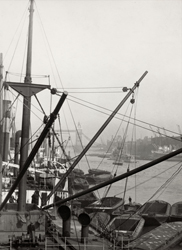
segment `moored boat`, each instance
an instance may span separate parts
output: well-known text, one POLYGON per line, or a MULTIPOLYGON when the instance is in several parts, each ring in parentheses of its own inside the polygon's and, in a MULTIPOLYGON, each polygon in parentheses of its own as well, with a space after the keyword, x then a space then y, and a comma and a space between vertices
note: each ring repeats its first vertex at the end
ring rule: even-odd
POLYGON ((84 174, 84 172, 80 169, 77 168, 73 170, 72 173, 76 176, 83 176, 84 174))
POLYGON ((89 206, 85 207, 85 211, 88 213, 99 212, 105 212, 109 214, 113 213, 112 212, 120 207, 122 207, 124 203, 123 199, 118 197, 104 197, 95 202, 90 204, 89 206))
MULTIPOLYGON (((152 150, 151 152, 150 159, 153 160, 166 155, 170 153, 176 151, 172 149, 172 148, 164 146, 165 147, 159 147, 158 150, 152 150)), ((168 161, 176 161, 181 162, 182 160, 182 154, 178 154, 180 155, 177 155, 168 159, 168 161)))
POLYGON ((82 208, 86 208, 84 207, 91 205, 89 204, 93 203, 98 200, 98 199, 95 193, 93 192, 91 192, 87 194, 80 197, 76 199, 79 203, 80 202, 81 209, 82 208))
POLYGON ((145 221, 140 215, 134 214, 124 213, 119 216, 114 217, 110 222, 107 227, 107 228, 112 234, 115 238, 119 245, 123 246, 123 243, 127 243, 134 240, 135 239, 141 235, 144 225, 145 221))
POLYGON ((99 183, 112 179, 113 175, 112 177, 112 174, 99 174, 101 175, 96 175, 94 178, 96 183, 99 183))
POLYGON ((145 226, 159 226, 163 223, 168 221, 170 216, 171 206, 168 202, 161 200, 154 200, 146 202, 141 208, 140 207, 139 213, 145 220, 145 226))
POLYGON ((92 212, 94 213, 90 213, 89 215, 91 219, 91 226, 96 229, 99 234, 100 232, 100 235, 104 236, 104 237, 109 239, 110 236, 108 234, 107 226, 110 221, 111 217, 108 213, 104 212, 96 212, 98 213, 92 212))
POLYGON ((125 213, 139 213, 139 211, 142 206, 142 204, 134 202, 130 203, 125 203, 124 205, 124 209, 125 213))
POLYGON ((117 165, 122 166, 123 164, 123 160, 119 159, 121 160, 115 161, 114 160, 113 165, 117 165))
POLYGON ((112 178, 113 176, 110 171, 98 169, 89 169, 88 172, 88 174, 85 174, 85 176, 86 180, 90 183, 89 184, 93 185, 92 184, 102 183, 100 182, 106 181, 112 178))
POLYGON ((78 190, 83 189, 87 189, 89 186, 89 184, 87 180, 83 177, 84 178, 80 177, 73 177, 75 178, 71 178, 72 186, 72 188, 78 190))
POLYGON ((134 155, 133 155, 126 154, 122 156, 124 162, 129 163, 136 163, 137 161, 134 155))
POLYGON ((182 201, 180 201, 175 203, 171 206, 170 218, 170 221, 182 221, 182 201))
MULTIPOLYGON (((61 244, 57 244, 59 249, 60 248, 64 247, 65 248, 84 249, 88 248, 88 249, 92 248, 86 245, 91 242, 88 241, 92 241, 93 245, 91 247, 97 249, 102 247, 102 249, 111 249, 111 247, 114 249, 116 248, 110 245, 112 244, 107 244, 111 242, 109 242, 105 243, 105 246, 98 246, 98 241, 99 243, 98 237, 93 233, 92 232, 92 236, 89 230, 86 231, 90 233, 89 238, 87 234, 83 240, 83 236, 85 229, 89 229, 86 227, 89 226, 90 220, 91 219, 84 214, 83 213, 84 218, 87 218, 87 222, 85 219, 79 220, 82 221, 82 228, 81 225, 77 225, 78 220, 74 216, 74 222, 73 220, 71 231, 69 227, 69 232, 67 231, 62 232, 61 239, 61 244), (73 227, 76 232, 73 235, 73 227), (79 232, 79 235, 76 233, 79 232), (80 231, 81 233, 82 235, 80 235, 80 231)), ((105 210, 102 211, 106 211, 106 215, 108 211, 109 215, 114 210, 118 208, 123 207, 124 199, 123 197, 123 200, 116 202, 112 202, 115 204, 109 204, 102 203, 100 208, 105 210)), ((58 230, 53 230, 52 233, 52 237, 58 236, 61 230, 62 229, 67 227, 65 226, 69 224, 68 222, 67 224, 67 219, 71 219, 71 215, 72 211, 68 211, 68 218, 67 215, 65 217, 65 209, 63 209, 62 214, 62 218, 61 225, 58 230)), ((124 224, 130 221, 129 217, 135 216, 134 214, 130 214, 131 210, 130 209, 130 205, 125 209, 129 212, 126 216, 126 214, 121 215, 120 218, 126 217, 124 221, 124 224)), ((67 174, 69 174, 78 163, 81 158, 87 151, 89 147, 86 147, 86 149, 84 152, 84 154, 80 154, 80 157, 78 157, 79 160, 74 162, 71 166, 70 164, 70 171, 69 170, 67 174)), ((104 217, 106 223, 102 223, 98 218, 95 212, 97 212, 98 208, 96 208, 94 214, 94 215, 96 219, 96 223, 100 223, 100 221, 104 228, 105 227, 108 221, 106 220, 108 216, 104 217)), ((20 209, 23 210, 23 215, 27 215, 26 211, 24 211, 24 206, 23 208, 24 203, 22 201, 24 200, 24 196, 20 195, 22 207, 21 205, 20 209)), ((65 199, 68 197, 60 197, 65 204, 67 201, 74 200, 74 197, 69 197, 71 199, 69 200, 65 199)), ((107 179, 104 179, 104 175, 108 175, 109 177, 109 173, 101 173, 101 182, 102 182, 107 179)), ((28 165, 21 164, 21 166, 23 170, 28 168, 28 165)), ((45 247, 40 247, 46 249, 53 248, 53 246, 49 245, 50 246, 45 245, 45 247)), ((114 230, 115 238, 119 232, 118 231, 116 227, 114 230)), ((2 231, 4 230, 3 225, 4 220, 2 216, 1 215, 2 223, 2 231)), ((139 84, 141 80, 140 80, 135 83, 136 87, 139 87, 139 84)), ((40 223, 39 217, 37 216, 36 220, 33 220, 33 223, 35 223, 39 220, 40 223)), ((132 88, 127 90, 131 90, 132 95, 135 95, 134 94, 134 89, 132 88)), ((119 191, 123 191, 123 189, 119 184, 119 191)), ((131 104, 132 103, 133 104, 134 97, 135 96, 132 96, 131 104)), ((23 230, 26 232, 28 229, 24 226, 23 230)), ((13 233, 18 229, 16 228, 11 228, 13 229, 13 233)), ((112 200, 111 198, 115 199, 115 197, 108 197, 105 199, 110 198, 110 200, 112 200)), ((43 211, 44 211, 49 208, 43 207, 43 211)), ((95 174, 95 179, 100 176, 95 174)), ((19 182, 23 175, 23 174, 19 177, 19 182)), ((143 220, 143 218, 139 217, 139 215, 136 216, 140 219, 143 220)), ((20 189, 23 190, 23 185, 21 185, 20 189)), ((54 207, 55 202, 52 202, 52 206, 54 207)), ((124 175, 120 180, 125 179, 124 175)), ((57 116, 53 114, 51 117, 55 117, 57 116)), ((14 213, 14 218, 16 218, 16 213, 14 213)), ((68 203, 68 208, 70 207, 70 203, 68 203)), ((126 228, 126 235, 128 231, 126 226, 126 228)), ((129 228, 129 232, 132 231, 130 227, 129 228)), ((47 241, 45 242, 50 244, 50 242, 46 240, 47 241)), ((27 157, 22 157, 23 160, 27 157)), ((101 242, 104 244, 101 237, 101 242)), ((132 175, 135 172, 131 172, 132 175)), ((61 182, 63 178, 61 176, 61 182)), ((118 177, 117 181, 120 181, 118 177)), ((86 189, 85 185, 83 189, 86 189)), ((23 244, 26 241, 22 241, 23 244)), ((69 35, 71 33, 71 29, 70 31, 69 35)), ((33 156, 31 160, 32 162, 33 158, 33 156)), ((66 178, 66 173, 64 177, 66 178)), ((96 188, 101 188, 101 186, 96 188)), ((44 200, 47 202, 47 199, 44 200)), ((130 235, 131 239, 133 238, 130 235)), ((143 79, 143 75, 141 79, 143 79)), ((23 138, 29 138, 27 137, 29 136, 23 138)), ((52 192, 56 192, 55 190, 52 192)), ((121 242, 123 241, 121 238, 121 242)), ((17 184, 15 185, 18 185, 18 181, 17 184)), ((86 196, 85 199, 87 199, 86 196)), ((46 204, 43 205, 46 206, 46 204)), ((10 222, 9 225, 11 225, 10 222)), ((57 191, 58 193, 58 188, 57 191)), ((58 209, 60 208, 59 206, 58 209)), ((53 225, 52 221, 51 222, 53 225)), ((134 225, 135 227, 135 222, 134 225)))
POLYGON ((97 175, 106 174, 110 174, 110 171, 99 169, 96 168, 92 168, 88 170, 88 173, 92 175, 97 175))

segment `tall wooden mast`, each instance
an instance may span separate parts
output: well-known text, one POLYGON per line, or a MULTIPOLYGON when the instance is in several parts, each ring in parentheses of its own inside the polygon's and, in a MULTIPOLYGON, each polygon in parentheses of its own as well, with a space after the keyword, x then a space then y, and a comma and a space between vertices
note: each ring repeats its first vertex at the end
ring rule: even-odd
MULTIPOLYGON (((32 83, 31 71, 32 59, 32 52, 33 30, 33 13, 34 9, 33 8, 34 0, 30 0, 30 6, 29 10, 30 14, 29 17, 28 40, 27 56, 26 71, 26 75, 24 81, 24 83, 20 82, 5 82, 6 86, 9 86, 23 96, 24 100, 23 101, 23 109, 22 126, 21 135, 20 158, 20 166, 19 177, 17 181, 19 185, 18 206, 18 211, 26 211, 26 192, 27 188, 26 185, 27 177, 26 172, 33 158, 30 152, 31 157, 28 156, 29 135, 30 125, 31 103, 31 96, 36 94, 41 91, 45 89, 51 89, 51 86, 49 85, 38 84, 32 83)), ((3 202, 3 207, 12 193, 13 187, 3 202)), ((64 101, 66 95, 63 95, 63 100, 60 100, 61 106, 64 101)), ((58 110, 57 106, 55 110, 57 115, 58 110)), ((52 95, 54 92, 51 91, 52 95)), ((17 187, 17 182, 16 185, 17 187)))
POLYGON ((3 97, 2 93, 3 85, 3 55, 4 54, 0 53, 0 139, 1 137, 0 144, 0 204, 2 201, 2 159, 3 149, 2 151, 3 147, 2 141, 3 129, 3 122, 2 124, 3 118, 3 97))
MULTIPOLYGON (((29 134, 30 126, 31 103, 31 96, 36 94, 41 91, 47 88, 50 89, 50 85, 36 84, 32 83, 31 71, 32 67, 31 68, 32 62, 32 49, 33 27, 33 13, 34 9, 33 8, 34 0, 30 0, 30 6, 29 11, 30 13, 29 18, 28 39, 27 57, 26 70, 26 75, 24 81, 24 83, 20 82, 8 82, 6 81, 5 83, 8 87, 8 85, 16 91, 21 95, 22 95, 24 99, 23 102, 23 111, 22 124, 21 137, 20 158, 20 173, 22 170, 25 162, 26 162, 28 155, 29 134)), ((26 183, 27 177, 26 172, 23 177, 19 183, 19 192, 18 207, 18 211, 25 211, 26 209, 26 183)))
MULTIPOLYGON (((31 89, 30 85, 27 90, 27 95, 24 96, 23 104, 23 108, 22 129, 21 139, 20 156, 20 171, 21 171, 26 160, 28 156, 28 152, 30 123, 30 118, 31 102, 30 87, 31 89)), ((32 48, 33 28, 33 6, 34 0, 30 0, 30 6, 29 13, 30 11, 29 20, 28 41, 27 56, 26 71, 26 75, 24 81, 25 84, 31 84, 32 82, 31 74, 32 58, 32 48)), ((21 181, 20 180, 19 189, 19 194, 18 211, 23 211, 25 210, 26 202, 26 181, 27 177, 26 172, 25 174, 21 181)))

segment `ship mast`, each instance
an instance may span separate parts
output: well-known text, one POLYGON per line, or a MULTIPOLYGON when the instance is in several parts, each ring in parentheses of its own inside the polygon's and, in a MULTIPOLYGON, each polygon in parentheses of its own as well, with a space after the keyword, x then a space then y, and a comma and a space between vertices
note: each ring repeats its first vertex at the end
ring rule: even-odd
MULTIPOLYGON (((3 96, 2 92, 3 82, 3 56, 1 52, 0 54, 0 138, 4 137, 3 136, 3 122, 2 124, 3 118, 3 96)), ((2 138, 0 141, 0 204, 2 201, 2 163, 3 147, 2 138)))
MULTIPOLYGON (((20 156, 20 171, 21 171, 26 160, 28 156, 28 145, 30 125, 30 118, 31 104, 30 85, 27 90, 27 95, 24 96, 23 103, 23 108, 22 129, 21 139, 20 156)), ((33 27, 33 5, 34 1, 30 0, 30 4, 29 13, 30 11, 29 19, 28 40, 27 56, 26 71, 26 75, 23 83, 28 84, 28 85, 32 83, 31 73, 32 59, 32 47, 33 27)), ((25 172, 24 176, 20 182, 19 187, 18 211, 23 211, 25 210, 26 202, 26 184, 27 176, 25 172)))

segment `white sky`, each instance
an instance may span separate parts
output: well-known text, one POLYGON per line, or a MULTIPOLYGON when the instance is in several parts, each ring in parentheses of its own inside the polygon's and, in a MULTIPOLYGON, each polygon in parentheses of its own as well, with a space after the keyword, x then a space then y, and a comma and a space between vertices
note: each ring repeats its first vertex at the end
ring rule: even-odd
MULTIPOLYGON (((60 88, 64 85, 65 91, 67 88, 110 87, 120 87, 126 86, 131 88, 146 70, 149 72, 141 83, 138 93, 137 100, 136 118, 143 121, 178 132, 177 123, 182 127, 182 0, 176 0, 135 0, 102 0, 98 1, 94 0, 64 0, 37 0, 34 9, 33 62, 32 74, 50 75, 52 87, 60 88), (62 81, 61 86, 60 77, 62 81)), ((19 25, 24 13, 28 16, 27 7, 30 1, 22 0, 0 0, 0 52, 3 53, 5 71, 21 73, 24 54, 27 28, 27 23, 24 24, 24 31, 20 37, 20 31, 23 22, 19 25), (14 51, 19 38, 19 42, 14 56, 14 51)), ((76 123, 80 122, 86 135, 91 137, 104 122, 107 116, 85 108, 73 102, 69 102, 76 123)), ((120 93, 79 94, 72 93, 68 94, 107 108, 113 110, 126 94, 120 93)), ((47 113, 50 108, 48 90, 38 95, 47 113)), ((108 139, 114 132, 114 125, 110 125, 108 129, 108 139)), ((70 114, 68 116, 69 129, 73 128, 70 114)), ((138 136, 151 135, 146 131, 140 132, 138 136)), ((38 79, 37 82, 47 84, 47 79, 38 79)), ((128 104, 119 112, 124 114, 128 104)), ((64 109, 67 116, 68 110, 66 103, 64 109)), ((118 126, 119 122, 115 120, 113 124, 118 126)), ((35 124, 37 118, 32 115, 35 124)), ((56 105, 58 97, 52 106, 56 105)), ((19 105, 19 115, 21 110, 19 105)), ((69 89, 68 92, 74 91, 69 89)))

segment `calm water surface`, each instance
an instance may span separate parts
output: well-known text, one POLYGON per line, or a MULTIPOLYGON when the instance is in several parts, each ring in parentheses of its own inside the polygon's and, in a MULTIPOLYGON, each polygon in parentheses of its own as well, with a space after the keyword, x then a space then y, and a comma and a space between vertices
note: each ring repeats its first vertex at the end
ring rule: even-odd
MULTIPOLYGON (((132 176, 128 177, 126 191, 124 195, 124 192, 126 183, 126 179, 113 183, 109 191, 107 196, 112 196, 125 197, 125 201, 127 202, 129 197, 132 197, 132 200, 136 202, 142 203, 142 204, 149 200, 158 199, 166 201, 172 204, 179 201, 182 201, 182 174, 180 171, 182 167, 182 163, 169 161, 166 161, 161 163, 147 169, 132 176)), ((121 166, 117 166, 113 165, 113 161, 109 159, 104 159, 97 157, 89 156, 86 158, 82 158, 81 162, 75 168, 81 168, 86 174, 89 168, 97 168, 110 171, 118 176, 126 172, 128 167, 131 170, 138 167, 142 166, 150 161, 141 160, 136 163, 125 163, 121 166)), ((104 194, 108 186, 97 190, 96 193, 101 198, 104 194)))

